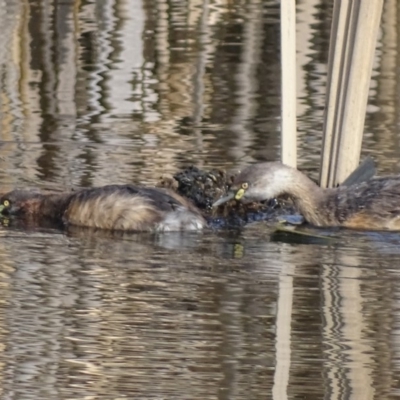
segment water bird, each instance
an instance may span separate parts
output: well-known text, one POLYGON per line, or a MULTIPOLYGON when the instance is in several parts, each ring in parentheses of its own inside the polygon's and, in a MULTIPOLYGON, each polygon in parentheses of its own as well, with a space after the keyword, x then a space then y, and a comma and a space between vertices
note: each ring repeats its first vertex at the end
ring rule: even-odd
POLYGON ((206 226, 206 222, 198 209, 188 201, 171 190, 160 188, 141 187, 132 185, 110 185, 102 187, 89 188, 67 193, 41 192, 17 189, 2 195, 0 199, 0 213, 4 216, 16 215, 38 223, 45 220, 49 220, 61 224, 110 230, 131 231, 164 231, 199 230, 206 226))
POLYGON ((374 177, 364 182, 335 188, 324 189, 320 187, 303 173, 279 162, 268 162, 251 165, 247 167, 236 176, 226 196, 222 197, 212 205, 216 207, 232 199, 243 202, 252 202, 261 201, 285 195, 291 198, 295 207, 303 216, 308 223, 320 227, 331 227, 340 226, 357 229, 368 230, 400 230, 400 175, 374 177))

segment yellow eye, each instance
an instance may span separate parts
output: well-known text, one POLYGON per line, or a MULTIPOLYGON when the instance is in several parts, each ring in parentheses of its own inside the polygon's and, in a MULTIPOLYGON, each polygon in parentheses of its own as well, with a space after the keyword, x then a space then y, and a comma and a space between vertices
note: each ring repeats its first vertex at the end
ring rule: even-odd
POLYGON ((8 200, 4 200, 3 202, 3 206, 7 207, 10 206, 10 202, 8 200))
POLYGON ((248 187, 249 186, 247 182, 243 182, 245 183, 242 183, 241 187, 243 187, 241 188, 246 190, 248 187))

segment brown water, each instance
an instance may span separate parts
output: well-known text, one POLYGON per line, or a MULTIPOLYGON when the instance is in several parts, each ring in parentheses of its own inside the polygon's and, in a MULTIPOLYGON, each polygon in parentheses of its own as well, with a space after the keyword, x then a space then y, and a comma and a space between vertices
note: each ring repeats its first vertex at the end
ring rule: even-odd
MULTIPOLYGON (((0 399, 9 399, 275 399, 385 399, 400 398, 400 235, 331 231, 316 232, 335 237, 329 242, 272 235, 272 228, 261 222, 237 231, 112 236, 105 234, 0 228, 0 399)), ((61 3, 7 0, 0 3, 0 179, 2 190, 17 186, 57 189, 127 182, 155 184, 163 172, 172 173, 193 163, 201 168, 242 166, 255 161, 279 159, 279 3, 274 1, 188 2, 140 0, 84 2, 65 1, 61 3)), ((316 178, 318 167, 331 10, 322 1, 298 1, 298 109, 300 166, 316 178)), ((398 12, 396 0, 387 0, 385 6, 369 102, 363 153, 375 156, 380 173, 400 172, 398 73, 398 12)))

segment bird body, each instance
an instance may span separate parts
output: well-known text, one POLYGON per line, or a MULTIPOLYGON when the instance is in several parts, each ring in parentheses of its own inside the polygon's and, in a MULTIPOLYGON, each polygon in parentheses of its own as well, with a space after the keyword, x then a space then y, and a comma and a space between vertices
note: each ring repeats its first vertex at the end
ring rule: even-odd
POLYGON ((87 227, 111 230, 136 231, 163 231, 200 230, 205 226, 206 222, 198 209, 187 200, 170 190, 158 188, 148 188, 129 185, 110 185, 102 187, 84 189, 69 193, 41 193, 23 190, 15 190, 5 194, 0 199, 0 212, 4 215, 19 215, 33 220, 48 219, 68 225, 87 227))
POLYGON ((298 170, 277 162, 269 162, 252 165, 246 168, 240 173, 236 177, 227 195, 213 204, 217 206, 231 199, 247 202, 260 201, 285 195, 289 196, 297 209, 304 217, 306 221, 315 226, 341 226, 358 229, 377 230, 400 230, 400 176, 377 177, 361 183, 346 187, 341 187, 330 189, 323 189, 298 170))

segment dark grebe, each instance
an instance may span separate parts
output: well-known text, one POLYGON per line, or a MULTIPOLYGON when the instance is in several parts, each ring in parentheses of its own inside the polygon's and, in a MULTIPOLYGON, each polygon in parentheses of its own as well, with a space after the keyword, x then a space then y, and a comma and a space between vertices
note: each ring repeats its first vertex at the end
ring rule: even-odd
POLYGON ((159 188, 147 188, 130 185, 111 185, 107 186, 87 189, 69 193, 41 193, 24 190, 15 190, 0 196, 0 213, 4 215, 19 215, 34 221, 39 222, 44 219, 71 225, 112 230, 135 231, 162 231, 199 230, 206 226, 206 222, 198 209, 187 200, 170 190, 159 188))

